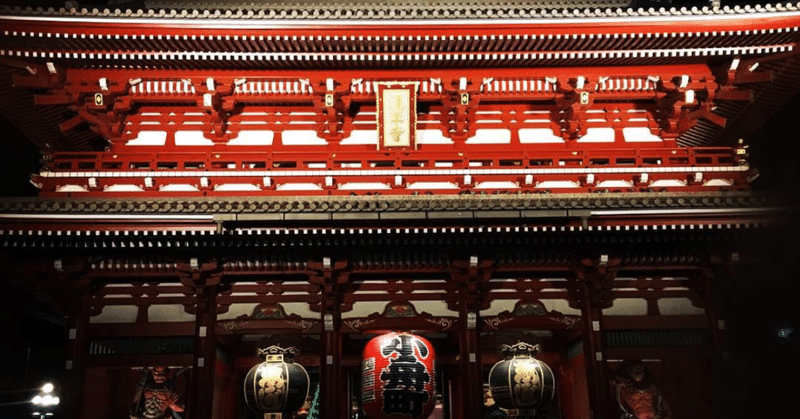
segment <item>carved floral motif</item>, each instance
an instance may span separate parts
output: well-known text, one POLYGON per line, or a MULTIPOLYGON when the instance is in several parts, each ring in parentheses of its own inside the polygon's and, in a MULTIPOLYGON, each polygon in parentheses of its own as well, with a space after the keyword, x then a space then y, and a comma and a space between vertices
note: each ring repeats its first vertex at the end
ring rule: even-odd
POLYGON ((484 321, 488 326, 496 330, 498 329, 498 328, 501 324, 509 322, 513 320, 514 319, 510 317, 508 318, 494 317, 490 317, 492 318, 485 318, 484 321))
POLYGON ((279 304, 259 304, 254 310, 251 316, 252 319, 256 320, 279 319, 283 319, 287 317, 284 308, 279 304))
POLYGON ((417 315, 416 309, 409 303, 403 303, 401 304, 393 304, 387 305, 385 312, 385 316, 388 318, 405 317, 413 317, 417 315))
POLYGON ((454 319, 442 318, 431 318, 429 319, 425 319, 425 321, 442 327, 442 330, 446 330, 450 328, 454 323, 454 319))
POLYGON ((514 314, 520 316, 541 315, 545 315, 547 312, 544 306, 541 303, 533 302, 531 303, 522 303, 518 304, 514 311, 514 314))
POLYGON ((361 327, 368 325, 376 321, 376 319, 355 319, 351 320, 344 320, 343 322, 346 326, 355 331, 360 331, 361 327))
POLYGON ((311 329, 311 328, 317 323, 313 321, 301 320, 285 320, 285 323, 298 327, 304 332, 305 332, 311 329))
POLYGON ((575 316, 568 316, 556 311, 552 311, 547 317, 549 319, 566 325, 568 329, 575 325, 580 319, 579 317, 575 316))

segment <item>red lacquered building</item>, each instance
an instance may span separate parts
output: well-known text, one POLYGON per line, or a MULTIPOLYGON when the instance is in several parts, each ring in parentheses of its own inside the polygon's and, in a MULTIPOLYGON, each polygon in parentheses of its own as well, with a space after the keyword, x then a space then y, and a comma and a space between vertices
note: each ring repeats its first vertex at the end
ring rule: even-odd
POLYGON ((483 419, 489 369, 502 358, 498 348, 521 341, 542 346, 536 358, 550 365, 556 380, 556 398, 542 413, 558 419, 615 418, 648 410, 619 400, 632 391, 617 385, 632 361, 640 361, 674 418, 726 417, 734 408, 719 408, 722 383, 736 379, 737 362, 726 345, 726 320, 737 317, 736 287, 781 268, 765 263, 786 254, 777 243, 793 222, 791 197, 757 187, 759 172, 769 173, 776 160, 753 165, 751 155, 795 138, 766 138, 759 129, 800 91, 800 7, 793 4, 746 6, 695 4, 686 6, 612 0, 576 2, 334 2, 142 2, 98 7, 0 8, 0 113, 38 148, 42 161, 30 180, 39 194, 0 200, 0 264, 21 288, 36 292, 67 320, 68 349, 60 416, 85 419, 127 418, 152 366, 166 366, 185 419, 231 419, 249 416, 241 392, 244 376, 259 360, 257 348, 295 346, 318 394, 320 418, 348 418, 361 413, 362 350, 372 337, 388 332, 410 332, 428 339, 436 350, 436 415, 447 418, 483 419))

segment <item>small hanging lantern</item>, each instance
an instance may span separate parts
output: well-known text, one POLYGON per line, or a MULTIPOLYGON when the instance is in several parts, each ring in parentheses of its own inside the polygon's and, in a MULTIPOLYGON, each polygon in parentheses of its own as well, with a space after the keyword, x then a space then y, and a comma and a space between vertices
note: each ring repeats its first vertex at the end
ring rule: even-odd
POLYGON ((244 395, 247 406, 252 410, 258 413, 263 413, 263 419, 280 419, 301 408, 305 401, 309 391, 310 379, 305 369, 301 365, 293 363, 293 359, 299 352, 293 347, 285 349, 274 345, 264 349, 259 349, 258 354, 266 356, 266 361, 252 368, 248 373, 244 382, 244 395))
POLYGON ((362 405, 367 417, 371 418, 398 419, 425 419, 431 414, 435 403, 435 352, 430 342, 419 336, 404 332, 392 332, 374 338, 368 342, 363 352, 362 361, 362 405))
POLYGON ((555 380, 551 369, 543 362, 536 359, 535 355, 540 352, 541 346, 521 342, 511 346, 503 345, 501 349, 505 359, 495 364, 490 371, 489 378, 490 391, 496 403, 501 407, 511 410, 518 410, 518 416, 533 416, 532 410, 546 405, 554 398, 555 388, 555 380))

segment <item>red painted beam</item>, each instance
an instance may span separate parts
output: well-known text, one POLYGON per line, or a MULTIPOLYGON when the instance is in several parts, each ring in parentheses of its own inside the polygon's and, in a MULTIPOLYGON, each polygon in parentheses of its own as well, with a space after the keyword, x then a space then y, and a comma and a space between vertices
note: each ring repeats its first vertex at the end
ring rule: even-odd
POLYGON ((39 106, 69 105, 73 103, 73 99, 67 94, 47 94, 43 95, 34 95, 34 105, 39 106))
POLYGON ((715 93, 714 100, 721 100, 744 101, 752 101, 754 97, 753 91, 748 89, 738 89, 724 88, 715 93))
POLYGON ((733 80, 733 84, 736 85, 754 84, 767 83, 774 81, 774 75, 772 71, 768 70, 754 71, 741 70, 737 72, 733 80))

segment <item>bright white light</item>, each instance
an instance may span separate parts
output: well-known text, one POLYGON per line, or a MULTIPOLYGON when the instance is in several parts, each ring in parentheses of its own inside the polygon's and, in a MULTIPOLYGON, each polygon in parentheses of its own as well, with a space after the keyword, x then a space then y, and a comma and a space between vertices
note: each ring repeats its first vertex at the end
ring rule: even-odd
POLYGON ((49 393, 53 391, 54 387, 52 383, 47 383, 43 385, 42 390, 45 393, 49 393))
POLYGON ((51 406, 58 405, 61 400, 57 397, 52 396, 49 394, 42 396, 38 395, 33 398, 32 403, 38 406, 51 406))

